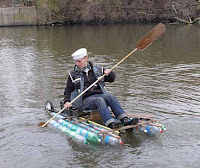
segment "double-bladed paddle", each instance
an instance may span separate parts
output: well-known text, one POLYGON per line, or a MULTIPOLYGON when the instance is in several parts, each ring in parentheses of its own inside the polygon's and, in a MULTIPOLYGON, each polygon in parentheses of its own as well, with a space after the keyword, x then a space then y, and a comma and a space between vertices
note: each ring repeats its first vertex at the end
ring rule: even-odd
MULTIPOLYGON (((142 39, 137 42, 136 47, 133 51, 132 51, 120 61, 116 64, 110 69, 111 71, 115 68, 121 63, 133 54, 136 50, 142 51, 146 48, 151 44, 166 31, 166 28, 164 24, 160 23, 158 25, 154 27, 151 31, 146 34, 142 39)), ((104 76, 105 78, 105 74, 101 76, 100 76, 97 80, 81 93, 74 99, 70 102, 71 106, 73 102, 74 102, 79 98, 86 92, 102 79, 104 76)), ((65 107, 64 107, 50 119, 46 122, 42 122, 38 124, 38 126, 43 127, 44 127, 52 120, 58 115, 64 111, 65 109, 65 107)))

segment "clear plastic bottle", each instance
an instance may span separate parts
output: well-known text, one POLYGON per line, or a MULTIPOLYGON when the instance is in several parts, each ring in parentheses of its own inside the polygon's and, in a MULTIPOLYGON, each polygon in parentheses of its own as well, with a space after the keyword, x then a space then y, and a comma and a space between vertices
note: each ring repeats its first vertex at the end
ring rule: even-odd
POLYGON ((161 127, 152 125, 146 125, 145 128, 148 134, 154 135, 157 134, 161 133, 162 130, 161 127))
MULTIPOLYGON (((99 134, 106 144, 116 145, 120 145, 118 144, 122 145, 124 144, 119 136, 118 138, 114 136, 116 135, 114 134, 115 135, 110 134, 100 133, 99 134)), ((107 132, 108 130, 102 127, 95 125, 91 123, 90 122, 89 126, 96 130, 98 130, 99 132, 103 131, 101 132, 107 132)))
POLYGON ((123 145, 123 143, 120 137, 120 139, 114 137, 110 135, 106 135, 105 139, 105 143, 108 144, 115 145, 119 145, 119 144, 123 145))

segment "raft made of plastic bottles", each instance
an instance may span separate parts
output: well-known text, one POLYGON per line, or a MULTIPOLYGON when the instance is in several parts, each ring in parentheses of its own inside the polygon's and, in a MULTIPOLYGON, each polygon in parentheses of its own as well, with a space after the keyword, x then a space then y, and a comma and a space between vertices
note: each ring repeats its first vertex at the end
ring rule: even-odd
MULTIPOLYGON (((83 136, 90 142, 95 143, 100 143, 98 142, 102 141, 102 143, 114 145, 123 145, 123 143, 120 136, 111 133, 102 133, 109 130, 102 127, 101 128, 99 124, 98 127, 95 125, 90 123, 90 124, 85 122, 85 121, 73 123, 76 120, 67 121, 69 120, 64 120, 65 117, 61 115, 57 115, 56 118, 60 120, 58 120, 59 124, 60 124, 73 131, 74 131, 83 136)), ((51 114, 53 116, 57 114, 53 112, 49 114, 51 114)))
POLYGON ((82 136, 75 132, 69 129, 68 129, 65 127, 61 125, 56 121, 55 120, 51 120, 48 124, 49 127, 53 129, 58 130, 67 134, 68 136, 77 141, 85 144, 88 144, 87 139, 83 136, 82 136))

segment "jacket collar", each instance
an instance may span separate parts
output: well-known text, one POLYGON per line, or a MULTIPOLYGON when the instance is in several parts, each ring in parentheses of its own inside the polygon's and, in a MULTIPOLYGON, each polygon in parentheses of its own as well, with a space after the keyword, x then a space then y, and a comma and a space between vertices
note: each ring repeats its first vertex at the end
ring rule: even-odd
POLYGON ((87 72, 89 68, 89 70, 93 69, 93 63, 89 61, 87 62, 88 64, 86 65, 88 66, 81 69, 80 70, 76 64, 74 67, 74 71, 77 73, 84 72, 86 70, 87 72))

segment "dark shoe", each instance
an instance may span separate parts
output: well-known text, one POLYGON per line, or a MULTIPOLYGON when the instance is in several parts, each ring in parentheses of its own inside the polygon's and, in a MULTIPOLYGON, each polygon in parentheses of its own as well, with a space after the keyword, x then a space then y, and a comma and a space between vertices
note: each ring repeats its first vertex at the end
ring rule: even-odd
POLYGON ((132 124, 134 125, 138 124, 139 120, 137 117, 133 117, 132 120, 132 124))
POLYGON ((125 117, 121 119, 121 123, 122 122, 124 126, 131 125, 133 124, 134 125, 138 123, 138 118, 134 117, 135 118, 131 118, 125 117))
POLYGON ((109 124, 108 127, 112 129, 115 129, 115 123, 113 122, 109 124))

